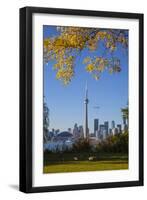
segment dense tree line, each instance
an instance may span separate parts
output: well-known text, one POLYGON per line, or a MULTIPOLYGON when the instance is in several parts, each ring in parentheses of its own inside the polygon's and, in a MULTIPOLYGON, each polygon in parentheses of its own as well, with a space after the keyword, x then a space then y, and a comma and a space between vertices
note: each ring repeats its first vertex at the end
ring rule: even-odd
MULTIPOLYGON (((68 149, 70 148, 66 147, 62 149, 62 153, 98 153, 128 153, 128 132, 126 131, 127 132, 115 135, 108 136, 106 139, 100 141, 95 145, 91 145, 89 139, 82 138, 78 140, 73 144, 72 148, 68 149)), ((59 150, 58 147, 54 153, 61 153, 61 150, 59 150)), ((53 152, 46 150, 46 152, 51 153, 53 152)))

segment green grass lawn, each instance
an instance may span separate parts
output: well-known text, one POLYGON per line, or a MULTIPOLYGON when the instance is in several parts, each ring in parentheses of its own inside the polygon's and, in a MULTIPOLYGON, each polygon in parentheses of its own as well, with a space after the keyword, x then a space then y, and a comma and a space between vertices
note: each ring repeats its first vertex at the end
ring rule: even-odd
POLYGON ((92 161, 65 161, 62 163, 51 163, 47 165, 44 166, 43 171, 45 173, 50 173, 73 172, 91 171, 95 171, 112 170, 117 170, 128 169, 128 161, 123 159, 122 160, 118 159, 116 160, 110 160, 92 161))

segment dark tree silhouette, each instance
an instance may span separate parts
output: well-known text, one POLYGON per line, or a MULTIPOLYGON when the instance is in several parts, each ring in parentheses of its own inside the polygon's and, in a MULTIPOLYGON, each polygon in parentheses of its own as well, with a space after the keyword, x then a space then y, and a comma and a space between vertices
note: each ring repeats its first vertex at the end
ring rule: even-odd
POLYGON ((48 136, 49 121, 49 108, 48 108, 46 103, 44 101, 43 103, 43 139, 44 143, 47 142, 48 136))

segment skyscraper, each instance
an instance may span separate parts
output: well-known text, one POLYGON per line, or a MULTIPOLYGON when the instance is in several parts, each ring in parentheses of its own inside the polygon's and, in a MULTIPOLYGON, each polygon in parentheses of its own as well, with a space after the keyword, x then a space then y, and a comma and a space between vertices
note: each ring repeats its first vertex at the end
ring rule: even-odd
POLYGON ((83 137, 84 135, 83 126, 79 126, 78 130, 79 128, 79 137, 83 137))
POLYGON ((100 124, 99 129, 99 131, 103 140, 105 137, 105 128, 104 124, 100 124))
POLYGON ((109 123, 110 122, 106 121, 104 123, 106 135, 108 135, 109 127, 109 123))
POLYGON ((122 129, 121 124, 117 124, 118 133, 121 133, 122 129))
POLYGON ((78 126, 76 122, 73 129, 73 136, 76 138, 78 135, 78 126))
POLYGON ((112 131, 113 136, 114 135, 118 134, 118 129, 117 128, 113 128, 112 131))
POLYGON ((98 133, 99 127, 99 119, 94 119, 94 134, 96 137, 96 130, 98 133))
POLYGON ((112 130, 113 129, 109 128, 109 135, 112 135, 112 130))
POLYGON ((85 106, 85 127, 84 125, 85 128, 84 133, 84 137, 87 138, 88 138, 89 133, 88 122, 88 102, 89 104, 88 95, 88 90, 87 85, 86 83, 85 94, 85 98, 84 102, 85 106))
POLYGON ((115 121, 112 121, 111 126, 112 129, 116 128, 115 127, 115 121))

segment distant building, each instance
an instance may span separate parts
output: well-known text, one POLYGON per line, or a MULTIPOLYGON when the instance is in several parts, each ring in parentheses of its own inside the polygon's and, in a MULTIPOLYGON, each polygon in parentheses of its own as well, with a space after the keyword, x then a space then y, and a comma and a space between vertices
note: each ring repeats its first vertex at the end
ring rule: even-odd
POLYGON ((109 135, 112 135, 112 130, 113 129, 109 128, 109 135))
POLYGON ((121 124, 117 124, 118 133, 121 133, 122 132, 122 128, 121 124))
POLYGON ((64 132, 59 133, 56 138, 56 140, 64 141, 69 140, 71 139, 73 135, 70 133, 66 131, 62 131, 64 132))
POLYGON ((82 124, 81 127, 80 125, 78 129, 79 135, 79 137, 84 137, 84 132, 82 124))
POLYGON ((54 134, 57 135, 60 133, 60 130, 58 129, 54 131, 54 134))
POLYGON ((55 129, 53 127, 52 132, 54 136, 55 134, 55 129))
POLYGON ((115 127, 115 121, 112 121, 111 124, 111 128, 114 129, 115 127))
POLYGON ((113 128, 112 131, 113 136, 114 135, 118 134, 118 129, 117 128, 113 128))
POLYGON ((101 134, 101 139, 104 139, 105 137, 105 128, 104 124, 100 124, 99 128, 100 136, 101 134))
POLYGON ((100 135, 98 130, 96 130, 95 135, 95 137, 99 140, 100 139, 99 135, 100 135))
POLYGON ((96 132, 98 132, 99 128, 99 119, 94 119, 94 134, 96 137, 96 132))
POLYGON ((104 122, 106 137, 107 136, 109 132, 108 133, 109 129, 109 122, 107 121, 104 122))
POLYGON ((48 149, 49 150, 53 151, 54 152, 63 151, 67 149, 71 149, 73 144, 73 135, 70 133, 66 131, 62 131, 64 132, 59 133, 57 136, 52 138, 53 139, 47 142, 49 143, 44 144, 44 150, 48 149))
POLYGON ((89 137, 95 137, 95 134, 93 133, 89 133, 89 137))
POLYGON ((72 133, 72 132, 71 128, 68 128, 68 132, 71 133, 72 133))
POLYGON ((105 128, 104 124, 100 124, 99 128, 100 132, 101 134, 105 128))
POLYGON ((73 135, 75 138, 79 136, 79 132, 77 122, 74 126, 73 133, 73 135))

